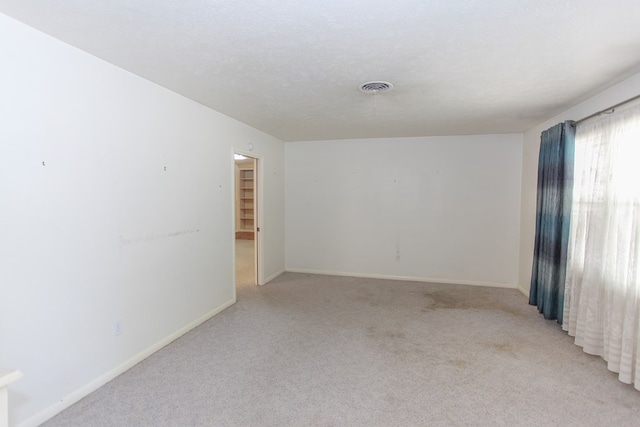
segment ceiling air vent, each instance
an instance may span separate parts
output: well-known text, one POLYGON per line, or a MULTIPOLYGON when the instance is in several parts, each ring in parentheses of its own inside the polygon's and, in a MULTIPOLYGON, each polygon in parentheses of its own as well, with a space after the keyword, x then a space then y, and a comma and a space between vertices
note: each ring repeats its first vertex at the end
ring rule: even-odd
POLYGON ((390 91, 393 87, 392 83, 381 81, 373 81, 362 84, 359 88, 359 90, 365 93, 382 93, 390 91))

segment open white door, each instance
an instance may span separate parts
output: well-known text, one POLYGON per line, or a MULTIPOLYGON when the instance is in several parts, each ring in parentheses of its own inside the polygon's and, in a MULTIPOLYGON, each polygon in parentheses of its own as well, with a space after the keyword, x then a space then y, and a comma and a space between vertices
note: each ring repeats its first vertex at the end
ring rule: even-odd
POLYGON ((255 177, 254 186, 255 186, 254 191, 255 194, 254 199, 254 255, 255 277, 255 282, 258 286, 263 284, 261 279, 262 275, 259 273, 262 271, 261 266, 260 248, 262 247, 261 242, 261 209, 259 209, 262 200, 261 193, 261 162, 259 158, 254 158, 254 173, 255 177))
MULTIPOLYGON (((261 158, 254 153, 250 153, 239 150, 234 150, 233 168, 235 185, 233 199, 234 197, 234 267, 237 274, 242 274, 241 281, 246 282, 245 273, 248 261, 253 264, 253 284, 259 285, 263 284, 261 256, 262 247, 261 240, 262 199, 261 182, 262 178, 261 169, 261 158), (252 241, 252 254, 246 251, 252 241), (250 257, 249 261, 246 257, 250 257)), ((237 276, 236 284, 240 283, 237 276)))

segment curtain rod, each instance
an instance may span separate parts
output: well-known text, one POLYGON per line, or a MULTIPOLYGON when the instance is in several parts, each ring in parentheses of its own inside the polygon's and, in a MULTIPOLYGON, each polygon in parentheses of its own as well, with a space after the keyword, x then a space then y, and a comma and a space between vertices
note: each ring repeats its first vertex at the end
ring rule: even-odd
POLYGON ((603 114, 610 114, 614 112, 616 108, 634 101, 640 99, 640 95, 638 95, 623 101, 603 110, 601 110, 595 113, 585 117, 579 120, 575 121, 575 126, 585 121, 603 114))

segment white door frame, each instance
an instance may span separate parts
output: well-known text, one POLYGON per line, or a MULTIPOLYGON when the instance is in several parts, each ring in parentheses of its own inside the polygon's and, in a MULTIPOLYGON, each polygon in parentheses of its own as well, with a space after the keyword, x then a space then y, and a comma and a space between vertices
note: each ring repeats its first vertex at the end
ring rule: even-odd
POLYGON ((254 200, 254 251, 255 281, 257 285, 264 285, 264 266, 263 247, 261 235, 262 231, 263 205, 263 181, 264 177, 263 156, 254 152, 232 147, 231 157, 233 182, 231 199, 233 213, 232 217, 233 241, 233 273, 234 293, 236 280, 235 273, 235 254, 236 210, 236 170, 234 154, 239 154, 254 159, 255 163, 254 200))

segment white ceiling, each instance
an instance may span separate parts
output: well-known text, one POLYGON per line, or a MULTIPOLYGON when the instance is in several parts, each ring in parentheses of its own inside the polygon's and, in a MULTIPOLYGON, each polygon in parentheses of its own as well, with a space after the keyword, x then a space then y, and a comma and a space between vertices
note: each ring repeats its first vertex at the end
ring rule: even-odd
POLYGON ((629 0, 187 0, 0 0, 1 12, 105 60, 286 141, 352 138, 522 132, 604 89, 640 71, 640 0, 629 0), (385 80, 395 84, 392 92, 375 96, 358 91, 359 84, 372 80, 385 80))

